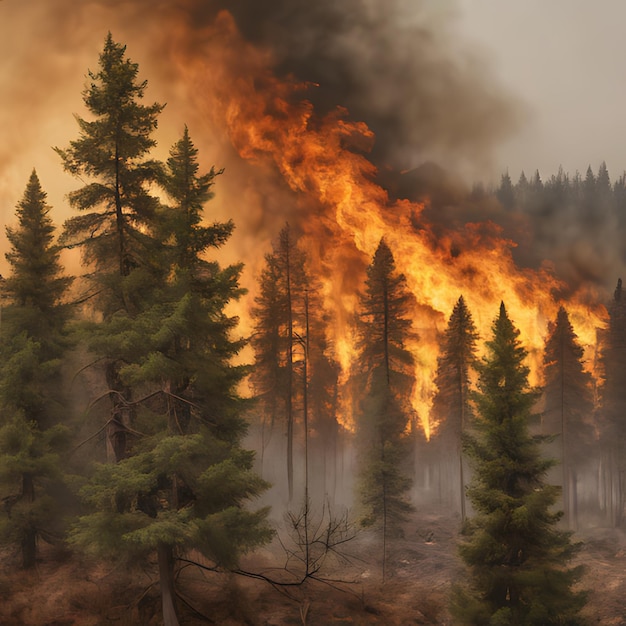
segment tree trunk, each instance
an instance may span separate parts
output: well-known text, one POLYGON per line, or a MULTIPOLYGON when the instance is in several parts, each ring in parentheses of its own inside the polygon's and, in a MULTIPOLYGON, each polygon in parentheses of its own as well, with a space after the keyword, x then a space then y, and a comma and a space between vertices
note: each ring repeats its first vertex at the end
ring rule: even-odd
POLYGON ((572 530, 578 530, 578 476, 576 470, 573 470, 571 480, 571 491, 570 506, 572 514, 571 516, 572 522, 572 530))
POLYGON ((164 626, 179 626, 175 605, 174 563, 173 550, 170 545, 160 542, 157 549, 158 553, 158 559, 163 619, 164 626))
MULTIPOLYGON (((29 524, 24 528, 21 541, 22 561, 22 565, 24 569, 29 569, 34 567, 36 562, 36 540, 37 534, 36 529, 29 524)), ((29 503, 34 502, 35 498, 34 483, 32 475, 25 473, 22 476, 22 499, 29 503)))
POLYGON ((105 371, 106 380, 109 390, 115 393, 110 394, 111 402, 111 418, 106 430, 107 438, 107 460, 111 463, 116 463, 128 456, 128 448, 127 433, 131 423, 131 410, 127 404, 132 392, 120 381, 118 362, 112 361, 107 364, 105 371))
POLYGON ((293 308, 291 288, 291 272, 289 250, 289 245, 286 246, 286 288, 288 324, 287 333, 287 357, 286 361, 287 375, 286 403, 287 433, 287 466, 288 488, 288 499, 291 504, 293 497, 293 485, 294 481, 293 456, 294 420, 293 413, 293 308))

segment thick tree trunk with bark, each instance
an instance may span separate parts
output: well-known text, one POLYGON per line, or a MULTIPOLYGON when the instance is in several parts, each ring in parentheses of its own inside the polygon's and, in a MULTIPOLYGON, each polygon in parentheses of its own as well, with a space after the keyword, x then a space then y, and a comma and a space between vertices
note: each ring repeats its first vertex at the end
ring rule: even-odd
POLYGON ((163 618, 163 622, 164 626, 179 626, 175 605, 174 563, 173 548, 169 545, 164 543, 160 543, 157 548, 158 554, 158 559, 163 618))

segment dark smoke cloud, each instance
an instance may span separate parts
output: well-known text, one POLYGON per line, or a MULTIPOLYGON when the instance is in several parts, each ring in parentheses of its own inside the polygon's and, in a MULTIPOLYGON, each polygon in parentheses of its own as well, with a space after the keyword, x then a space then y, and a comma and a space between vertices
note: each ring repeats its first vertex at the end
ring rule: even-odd
MULTIPOLYGON (((514 129, 520 120, 520 107, 493 82, 474 50, 457 41, 454 31, 454 2, 447 0, 319 0, 186 0, 175 2, 168 0, 93 0, 81 2, 66 0, 47 0, 50 15, 48 24, 70 43, 78 34, 93 31, 95 26, 124 32, 131 48, 137 40, 158 54, 167 46, 168 34, 172 21, 187 24, 189 57, 203 50, 197 43, 220 10, 231 11, 245 39, 272 51, 278 76, 292 75, 298 80, 315 84, 306 94, 321 113, 339 106, 347 108, 352 118, 365 121, 377 136, 372 158, 379 164, 409 169, 431 158, 453 168, 470 166, 473 172, 489 163, 491 149, 514 129), (91 16, 102 15, 97 24, 91 16)), ((162 72, 167 73, 167 59, 161 59, 162 72)))
MULTIPOLYGON (((187 96, 203 86, 185 85, 173 57, 184 58, 191 64, 203 62, 208 34, 219 11, 229 10, 246 39, 269 52, 275 73, 312 85, 298 95, 310 99, 320 114, 345 106, 351 118, 365 121, 376 135, 371 157, 380 169, 379 181, 399 197, 432 198, 432 208, 425 215, 436 228, 463 228, 463 223, 490 219, 503 224, 505 235, 519 242, 518 258, 525 266, 538 267, 546 259, 555 258, 560 272, 579 281, 601 282, 597 271, 587 275, 574 265, 594 266, 600 247, 588 238, 585 246, 572 247, 572 237, 559 232, 557 220, 551 221, 555 231, 532 240, 542 216, 512 216, 503 212, 490 200, 471 198, 455 174, 460 171, 479 177, 490 162, 491 150, 523 120, 523 110, 489 77, 489 67, 481 66, 479 53, 455 37, 455 4, 450 0, 185 0, 28 0, 4 0, 0 5, 2 91, 5 99, 0 115, 3 133, 0 160, 6 175, 0 183, 0 207, 6 219, 21 194, 31 168, 57 168, 50 177, 40 170, 45 189, 61 184, 60 167, 49 146, 66 144, 77 132, 72 113, 85 114, 79 97, 87 69, 97 69, 97 57, 107 32, 128 46, 129 58, 140 63, 141 76, 150 78, 146 99, 169 103, 161 122, 161 151, 177 139, 183 123, 188 123, 207 165, 226 166, 226 175, 219 181, 217 202, 224 202, 224 216, 235 218, 244 249, 251 250, 253 237, 267 244, 287 219, 297 219, 292 210, 296 203, 289 190, 268 172, 243 163, 187 96), (418 166, 419 176, 401 177, 398 172, 418 166)), ((53 192, 53 205, 65 218, 69 211, 53 192)), ((75 182, 64 178, 65 192, 75 187, 75 182)))
POLYGON ((513 129, 519 119, 520 109, 487 76, 470 50, 456 43, 450 25, 453 21, 453 4, 445 0, 439 2, 388 0, 317 0, 233 0, 226 3, 246 37, 275 51, 278 71, 318 84, 309 96, 320 107, 330 109, 338 105, 346 107, 353 118, 366 121, 377 137, 373 157, 381 165, 388 163, 406 170, 432 157, 459 166, 463 161, 488 162, 490 149, 513 129))
MULTIPOLYGON (((473 62, 471 51, 455 43, 453 35, 454 5, 447 0, 351 0, 310 2, 303 0, 42 0, 5 0, 0 6, 2 37, 0 67, 9 78, 3 86, 5 115, 0 115, 6 144, 0 147, 0 164, 20 161, 24 182, 32 166, 50 168, 55 158, 48 147, 65 144, 77 133, 71 114, 85 114, 79 97, 87 69, 97 69, 97 56, 109 29, 117 40, 127 44, 130 58, 140 63, 142 77, 149 77, 148 99, 169 102, 164 116, 176 119, 176 132, 188 121, 201 148, 213 141, 212 132, 196 110, 187 104, 185 95, 193 86, 182 86, 171 56, 186 57, 190 63, 198 62, 205 53, 207 33, 220 10, 230 10, 245 38, 272 53, 275 73, 318 85, 305 91, 304 96, 312 100, 320 113, 346 106, 352 118, 365 121, 377 135, 372 156, 379 166, 406 169, 432 158, 453 170, 469 163, 479 166, 488 162, 491 147, 515 125, 518 110, 473 62), (29 162, 31 152, 37 152, 37 163, 29 162), (198 133, 209 136, 204 143, 198 133)), ((0 189, 4 212, 8 201, 13 208, 17 191, 0 189)), ((217 162, 233 170, 234 156, 223 153, 217 162)), ((166 132, 166 146, 178 137, 166 132)), ((276 216, 274 207, 266 207, 269 216, 276 216)), ((53 175, 52 186, 62 184, 53 175)), ((22 178, 16 174, 12 187, 22 178)))

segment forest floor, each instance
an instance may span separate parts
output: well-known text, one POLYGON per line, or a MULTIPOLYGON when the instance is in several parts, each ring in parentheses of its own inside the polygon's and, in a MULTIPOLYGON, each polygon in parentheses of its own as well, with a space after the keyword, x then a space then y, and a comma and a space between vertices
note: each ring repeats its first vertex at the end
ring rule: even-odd
MULTIPOLYGON (((453 516, 422 511, 407 525, 404 538, 395 540, 389 547, 386 581, 381 581, 380 546, 374 534, 362 532, 337 548, 337 554, 327 559, 316 575, 319 580, 309 579, 304 584, 281 587, 246 575, 217 573, 188 564, 179 573, 181 625, 216 624, 220 626, 324 626, 380 624, 386 626, 430 625, 455 626, 447 607, 452 584, 465 578, 457 555, 459 520, 453 516)), ((96 565, 45 546, 34 572, 15 571, 15 555, 7 552, 0 554, 0 623, 4 626, 100 626, 116 624, 123 626, 151 626, 160 624, 158 591, 153 570, 131 571, 122 567, 96 565)), ((575 563, 586 567, 581 587, 590 592, 585 614, 591 625, 626 626, 626 533, 614 529, 594 528, 578 532, 574 538, 584 543, 575 563)), ((284 539, 245 558, 241 568, 252 574, 261 574, 275 581, 296 582, 299 572, 294 554, 298 549, 284 539)))

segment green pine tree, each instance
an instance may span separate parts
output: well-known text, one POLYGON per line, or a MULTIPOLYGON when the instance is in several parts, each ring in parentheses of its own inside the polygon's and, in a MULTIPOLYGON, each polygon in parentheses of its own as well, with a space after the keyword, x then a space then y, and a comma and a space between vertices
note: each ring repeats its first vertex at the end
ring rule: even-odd
POLYGON ((141 346, 131 345, 132 336, 126 337, 129 326, 150 300, 153 290, 164 278, 159 259, 161 242, 155 236, 155 224, 160 220, 158 199, 152 195, 151 188, 162 172, 162 166, 149 158, 149 152, 156 145, 152 135, 163 107, 159 104, 141 105, 147 83, 138 80, 138 65, 126 58, 126 47, 115 42, 109 32, 99 59, 99 71, 88 73, 89 82, 83 94, 83 99, 91 119, 77 118, 80 134, 66 149, 56 149, 66 170, 86 183, 69 194, 70 205, 81 213, 65 221, 62 242, 69 247, 80 246, 87 269, 87 294, 85 298, 101 316, 103 323, 89 326, 83 336, 87 344, 96 354, 103 367, 112 407, 107 429, 107 446, 109 457, 118 460, 125 457, 131 444, 133 413, 131 390, 121 382, 119 370, 130 355, 141 346))
POLYGON ((253 454, 240 446, 247 426, 242 416, 246 404, 236 391, 248 368, 231 363, 244 345, 244 340, 231 338, 239 320, 226 314, 225 307, 244 292, 238 285, 241 265, 221 268, 217 262, 207 260, 206 254, 226 241, 233 227, 232 222, 202 226, 203 206, 210 197, 215 172, 198 175, 197 152, 186 128, 182 139, 173 147, 162 182, 172 203, 164 212, 160 227, 171 236, 164 241, 160 263, 168 280, 152 292, 152 302, 129 322, 125 336, 135 353, 127 353, 119 378, 137 397, 136 440, 131 455, 113 465, 100 465, 82 492, 95 511, 79 520, 72 537, 75 544, 101 555, 115 553, 136 559, 156 554, 158 559, 164 622, 168 626, 178 624, 175 584, 175 558, 186 550, 197 549, 221 566, 233 567, 242 553, 267 540, 272 534, 265 520, 267 510, 250 510, 246 504, 267 486, 252 470, 253 454))
POLYGON ((470 312, 461 295, 454 308, 443 336, 435 381, 437 392, 434 397, 431 416, 440 423, 433 443, 437 448, 441 475, 440 480, 445 477, 451 466, 451 452, 454 452, 452 465, 455 478, 450 477, 450 482, 455 485, 459 500, 462 521, 465 521, 466 514, 465 473, 465 464, 462 448, 462 436, 472 419, 470 374, 476 362, 476 346, 478 335, 470 312))
POLYGON ((519 334, 501 303, 500 312, 493 325, 493 338, 487 342, 487 353, 479 367, 478 391, 474 395, 477 413, 473 433, 465 435, 466 449, 473 462, 475 475, 468 493, 477 515, 467 523, 467 539, 460 547, 461 556, 469 568, 470 585, 457 589, 452 610, 460 624, 544 626, 583 623, 577 616, 584 603, 584 594, 571 589, 581 574, 578 568, 566 568, 577 547, 571 543, 569 533, 558 530, 556 526, 562 514, 552 510, 560 489, 545 482, 545 474, 554 462, 542 458, 541 437, 529 435, 529 424, 538 393, 528 383, 528 368, 524 363, 527 353, 518 339, 519 334))
POLYGON ((252 343, 255 353, 255 367, 252 377, 252 383, 261 408, 262 429, 268 432, 268 440, 276 420, 284 421, 286 428, 287 489, 289 502, 293 501, 294 485, 294 445, 297 405, 302 399, 303 385, 298 384, 296 366, 298 337, 304 338, 306 334, 305 299, 308 281, 305 270, 305 255, 297 246, 297 240, 287 223, 281 231, 271 253, 266 255, 266 264, 259 279, 260 291, 252 311, 255 322, 255 331, 252 343))
POLYGON ((557 436, 548 446, 549 455, 559 460, 560 467, 554 482, 562 486, 563 505, 566 521, 570 527, 576 529, 578 512, 577 501, 579 474, 589 462, 595 439, 592 421, 594 408, 592 380, 590 373, 583 369, 583 352, 565 309, 560 306, 555 323, 549 326, 549 335, 546 341, 544 357, 544 372, 545 384, 544 388, 545 406, 542 418, 542 430, 544 434, 557 436))
POLYGON ((626 298, 623 291, 622 280, 618 279, 613 299, 608 307, 609 322, 602 348, 602 362, 604 373, 604 379, 601 389, 601 417, 600 444, 602 451, 603 487, 606 512, 610 524, 615 527, 624 527, 626 523, 626 358, 626 298))
POLYGON ((63 514, 58 497, 63 490, 63 455, 69 439, 67 428, 63 424, 64 406, 61 394, 61 359, 68 345, 66 329, 69 313, 63 299, 71 280, 63 276, 59 258, 59 250, 54 241, 54 226, 49 216, 49 208, 37 174, 33 170, 22 199, 17 206, 18 226, 6 230, 10 249, 5 255, 12 272, 2 284, 2 310, 0 342, 0 495, 5 508, 0 520, 0 542, 20 544, 23 568, 35 566, 38 539, 59 540, 63 531, 63 514))
POLYGON ((382 540, 382 572, 384 580, 386 572, 387 539, 401 533, 401 525, 412 508, 406 496, 411 484, 406 467, 409 450, 409 439, 406 434, 406 427, 412 417, 410 400, 414 382, 412 356, 405 346, 406 340, 411 336, 410 305, 412 297, 408 291, 405 276, 397 271, 391 250, 383 239, 379 244, 367 273, 366 288, 361 304, 359 326, 359 342, 360 354, 355 382, 360 388, 361 401, 357 418, 357 435, 359 443, 359 499, 363 513, 362 524, 380 527, 382 540))
POLYGON ((69 219, 65 224, 64 241, 70 245, 82 245, 86 261, 93 262, 100 278, 109 274, 127 276, 131 269, 146 263, 145 247, 150 241, 145 235, 145 228, 150 228, 158 202, 149 192, 149 185, 155 181, 159 172, 159 164, 146 157, 156 144, 152 136, 163 105, 155 103, 148 106, 141 104, 147 83, 137 81, 138 65, 125 58, 126 47, 113 41, 109 32, 99 59, 99 72, 88 72, 89 83, 83 94, 84 103, 93 119, 89 120, 77 117, 80 133, 79 138, 71 142, 67 149, 55 149, 62 159, 65 170, 77 177, 88 181, 83 187, 69 194, 70 205, 83 214, 69 219))

